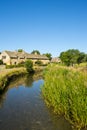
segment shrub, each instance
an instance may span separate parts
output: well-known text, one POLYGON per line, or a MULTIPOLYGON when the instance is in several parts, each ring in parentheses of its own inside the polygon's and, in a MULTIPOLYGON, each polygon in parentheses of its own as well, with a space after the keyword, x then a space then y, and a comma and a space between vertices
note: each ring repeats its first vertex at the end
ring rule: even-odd
POLYGON ((28 73, 30 73, 34 72, 33 67, 33 62, 31 60, 27 60, 25 63, 25 67, 28 73))
POLYGON ((21 62, 19 63, 17 63, 19 64, 15 66, 19 67, 24 67, 25 62, 21 62))
POLYGON ((2 59, 1 61, 0 59, 0 65, 4 64, 3 63, 2 59))
POLYGON ((15 68, 16 65, 6 65, 6 69, 15 68))

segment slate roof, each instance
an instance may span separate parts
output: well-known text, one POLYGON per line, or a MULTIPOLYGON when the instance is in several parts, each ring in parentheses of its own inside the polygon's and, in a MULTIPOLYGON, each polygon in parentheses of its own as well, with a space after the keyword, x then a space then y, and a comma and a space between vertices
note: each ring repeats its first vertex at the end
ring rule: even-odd
POLYGON ((16 52, 9 51, 5 51, 9 56, 11 58, 17 58, 17 56, 16 52))
POLYGON ((44 60, 48 60, 48 56, 47 58, 45 55, 31 54, 28 53, 23 51, 24 52, 11 51, 5 51, 9 56, 11 58, 22 58, 31 59, 44 60))

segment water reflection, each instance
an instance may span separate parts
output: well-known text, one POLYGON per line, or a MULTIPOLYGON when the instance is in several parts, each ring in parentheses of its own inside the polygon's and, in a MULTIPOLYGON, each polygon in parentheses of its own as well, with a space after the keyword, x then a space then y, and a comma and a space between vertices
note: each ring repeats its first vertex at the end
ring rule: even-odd
POLYGON ((0 112, 0 130, 72 130, 72 129, 69 123, 62 117, 59 118, 59 117, 53 114, 51 110, 47 108, 47 107, 44 103, 43 99, 41 98, 41 94, 40 87, 43 83, 44 82, 41 76, 42 75, 32 75, 30 76, 28 75, 23 77, 15 79, 8 87, 0 97, 0 107, 1 105, 0 112))
POLYGON ((3 103, 6 97, 5 93, 4 93, 0 95, 0 108, 3 107, 3 103))
POLYGON ((19 86, 32 87, 34 81, 37 81, 38 79, 42 79, 42 73, 38 73, 40 74, 37 74, 33 75, 35 74, 30 75, 26 75, 20 76, 12 80, 9 84, 9 86, 7 86, 4 90, 0 92, 0 108, 3 107, 3 104, 6 98, 6 92, 11 89, 14 88, 18 88, 19 86))
POLYGON ((33 81, 34 81, 33 76, 32 74, 31 76, 29 75, 28 74, 25 80, 25 86, 28 87, 32 87, 33 81))

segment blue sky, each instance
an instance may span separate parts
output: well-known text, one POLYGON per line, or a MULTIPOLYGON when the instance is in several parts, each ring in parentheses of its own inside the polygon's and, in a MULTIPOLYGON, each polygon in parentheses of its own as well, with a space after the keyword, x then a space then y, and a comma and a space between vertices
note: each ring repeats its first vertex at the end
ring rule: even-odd
POLYGON ((78 49, 82 52, 83 52, 87 53, 87 0, 0 0, 0 51, 7 50, 12 50, 23 49, 28 52, 30 52, 34 50, 39 50, 42 54, 47 52, 52 54, 53 57, 58 56, 63 51, 65 51, 69 49, 78 49))

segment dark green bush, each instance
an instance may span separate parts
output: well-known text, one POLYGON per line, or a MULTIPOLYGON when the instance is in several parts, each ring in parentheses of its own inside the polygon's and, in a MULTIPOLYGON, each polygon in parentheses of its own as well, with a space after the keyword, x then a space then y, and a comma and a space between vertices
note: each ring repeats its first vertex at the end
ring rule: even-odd
POLYGON ((1 61, 0 59, 0 65, 4 64, 3 63, 2 59, 1 61))
POLYGON ((16 65, 6 65, 6 69, 14 68, 16 65))
POLYGON ((28 73, 30 73, 34 72, 33 66, 33 62, 31 60, 27 60, 25 63, 25 67, 28 73))

